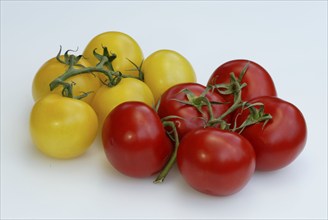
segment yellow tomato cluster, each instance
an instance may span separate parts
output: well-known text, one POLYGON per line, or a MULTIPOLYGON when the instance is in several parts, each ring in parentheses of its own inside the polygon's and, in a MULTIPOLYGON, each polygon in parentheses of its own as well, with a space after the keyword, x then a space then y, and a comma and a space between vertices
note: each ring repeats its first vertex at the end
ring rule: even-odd
POLYGON ((51 91, 49 84, 64 73, 70 66, 58 61, 56 57, 50 59, 42 65, 35 75, 32 85, 32 91, 33 97, 36 102, 31 112, 30 119, 30 131, 33 142, 40 151, 51 157, 63 159, 73 158, 85 153, 97 136, 97 130, 101 129, 104 121, 110 111, 122 102, 131 101, 141 101, 153 107, 167 89, 174 85, 185 82, 196 82, 196 75, 191 65, 186 58, 174 50, 158 50, 144 59, 143 53, 137 42, 126 33, 112 31, 99 34, 92 39, 84 49, 83 56, 79 61, 77 68, 82 68, 96 66, 99 61, 95 56, 94 51, 100 54, 105 46, 110 53, 117 55, 111 64, 114 70, 120 72, 125 76, 117 85, 110 87, 102 83, 107 80, 106 75, 98 72, 84 73, 70 77, 65 82, 73 84, 72 91, 74 98, 84 94, 89 94, 79 100, 62 96, 63 86, 59 86, 51 91), (138 79, 141 70, 144 79, 138 79))

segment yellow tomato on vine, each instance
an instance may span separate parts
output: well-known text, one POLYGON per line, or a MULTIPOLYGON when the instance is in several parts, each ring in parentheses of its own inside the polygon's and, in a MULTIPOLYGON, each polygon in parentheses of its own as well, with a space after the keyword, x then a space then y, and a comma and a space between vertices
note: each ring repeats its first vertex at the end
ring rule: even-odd
POLYGON ((113 31, 108 31, 100 34, 91 39, 84 50, 83 55, 91 64, 95 66, 99 61, 93 54, 93 52, 96 48, 96 52, 102 54, 103 47, 107 47, 108 51, 116 55, 116 58, 113 60, 112 65, 115 71, 119 71, 125 75, 129 75, 137 77, 139 76, 139 72, 134 65, 140 66, 143 60, 143 54, 142 50, 136 41, 132 37, 127 34, 121 32, 113 31))
POLYGON ((153 94, 156 101, 157 102, 162 94, 168 89, 173 86, 177 84, 189 82, 197 82, 196 75, 192 66, 188 60, 176 51, 170 50, 158 50, 147 57, 143 63, 142 67, 142 71, 144 75, 144 79, 145 83, 149 86, 153 94))
POLYGON ((38 100, 33 107, 30 116, 30 133, 35 146, 44 154, 51 157, 61 159, 68 159, 80 156, 87 151, 87 150, 91 145, 97 134, 98 124, 97 115, 90 105, 80 100, 64 97, 57 94, 49 94, 38 100))
POLYGON ((129 101, 138 101, 146 103, 148 106, 153 107, 155 104, 153 95, 149 87, 143 82, 137 79, 131 78, 122 78, 120 82, 116 85, 112 87, 109 87, 105 85, 100 88, 97 92, 91 104, 98 116, 99 121, 99 125, 102 127, 103 122, 109 113, 118 105, 124 102, 129 101))

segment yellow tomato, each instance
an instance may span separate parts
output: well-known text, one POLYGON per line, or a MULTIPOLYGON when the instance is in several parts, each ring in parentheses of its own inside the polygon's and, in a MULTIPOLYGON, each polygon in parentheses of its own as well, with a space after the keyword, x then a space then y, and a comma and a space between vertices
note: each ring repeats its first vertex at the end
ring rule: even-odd
POLYGON ((56 158, 65 159, 73 158, 81 155, 89 148, 97 135, 98 123, 97 115, 90 105, 82 101, 70 98, 60 96, 56 94, 50 94, 38 100, 33 107, 30 116, 30 131, 32 139, 37 148, 46 155, 56 158))
POLYGON ((146 58, 142 66, 142 71, 144 74, 144 79, 145 83, 149 86, 154 96, 156 103, 162 94, 169 88, 177 84, 189 82, 196 82, 196 75, 194 71, 192 66, 187 59, 180 54, 175 51, 169 50, 158 50, 146 58))
MULTIPOLYGON (((32 86, 32 92, 34 100, 36 101, 45 96, 51 93, 61 94, 63 87, 59 86, 52 91, 50 91, 49 83, 55 79, 62 74, 67 70, 68 66, 59 62, 56 57, 49 60, 42 65, 36 74, 33 81, 32 86)), ((71 77, 65 82, 74 83, 73 90, 73 96, 78 96, 86 92, 92 92, 87 96, 81 99, 82 100, 90 104, 91 101, 95 93, 101 85, 99 78, 97 73, 91 74, 93 73, 86 73, 71 77)), ((82 58, 79 63, 86 67, 91 66, 86 60, 82 58)), ((63 56, 60 57, 63 58, 63 56)))
POLYGON ((147 85, 143 82, 139 80, 132 78, 123 78, 116 86, 112 87, 108 87, 104 85, 98 90, 93 100, 91 105, 97 113, 100 127, 102 128, 103 123, 108 114, 118 105, 124 102, 129 101, 139 101, 143 102, 152 107, 154 106, 154 98, 151 91, 147 85))
POLYGON ((108 51, 115 54, 117 56, 112 63, 113 67, 115 71, 119 71, 125 75, 138 76, 139 72, 136 70, 132 70, 136 67, 129 61, 131 61, 138 66, 141 65, 143 58, 143 53, 137 42, 130 36, 121 32, 112 31, 108 32, 104 32, 96 36, 89 42, 84 51, 83 55, 91 64, 95 66, 99 62, 93 54, 94 49, 98 49, 95 51, 99 54, 103 54, 103 47, 107 47, 108 51))

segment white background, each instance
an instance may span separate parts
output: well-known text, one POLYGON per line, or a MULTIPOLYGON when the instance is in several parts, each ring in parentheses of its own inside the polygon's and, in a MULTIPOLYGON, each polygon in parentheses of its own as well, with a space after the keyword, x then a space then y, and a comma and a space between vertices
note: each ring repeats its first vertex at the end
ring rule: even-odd
POLYGON ((181 2, 87 1, 33 1, 1 1, 1 219, 21 218, 26 219, 95 219, 124 218, 137 219, 180 218, 211 219, 279 219, 327 219, 327 1, 255 1, 181 2), (256 173, 247 186, 240 192, 228 197, 215 197, 202 194, 190 188, 184 181, 175 167, 169 175, 163 185, 152 184, 153 178, 137 179, 126 177, 116 172, 106 160, 99 137, 85 155, 77 159, 64 161, 51 159, 38 152, 32 144, 29 134, 29 113, 34 103, 31 94, 31 85, 35 73, 44 62, 57 54, 60 44, 65 50, 78 48, 81 53, 88 42, 95 35, 111 30, 122 31, 133 37, 143 49, 145 57, 159 49, 173 49, 184 55, 192 64, 197 74, 198 82, 205 84, 216 67, 229 60, 240 58, 253 60, 269 71, 275 83, 279 97, 294 103, 304 114, 308 127, 308 139, 304 151, 291 165, 279 171, 267 173, 256 173))

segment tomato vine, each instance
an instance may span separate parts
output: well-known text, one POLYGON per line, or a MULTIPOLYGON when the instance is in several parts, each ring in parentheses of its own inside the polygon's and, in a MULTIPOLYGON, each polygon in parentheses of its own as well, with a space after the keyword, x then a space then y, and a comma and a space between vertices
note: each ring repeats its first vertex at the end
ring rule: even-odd
POLYGON ((98 54, 94 48, 93 54, 100 62, 95 66, 86 67, 78 63, 83 56, 81 55, 76 56, 72 54, 68 54, 74 50, 68 50, 64 53, 63 60, 61 57, 62 46, 60 49, 56 57, 57 60, 61 63, 68 65, 68 69, 61 75, 52 81, 49 85, 51 91, 60 85, 63 85, 62 95, 66 97, 74 98, 80 99, 86 96, 92 91, 84 92, 81 96, 73 97, 72 89, 75 83, 69 83, 65 81, 69 78, 81 74, 92 73, 96 72, 106 75, 106 81, 101 81, 105 86, 111 87, 115 86, 119 83, 122 78, 133 78, 143 80, 143 74, 140 67, 127 58, 136 68, 139 72, 139 76, 137 77, 123 74, 119 71, 115 71, 112 64, 113 60, 116 58, 116 54, 112 53, 109 53, 107 47, 103 47, 103 54, 98 54))
MULTIPOLYGON (((181 103, 186 105, 190 105, 194 107, 203 115, 204 115, 202 108, 203 106, 207 106, 209 117, 204 127, 215 127, 219 126, 220 129, 235 132, 239 130, 239 133, 241 133, 245 127, 262 122, 264 122, 263 127, 272 117, 271 115, 264 112, 264 105, 261 103, 257 103, 251 104, 246 101, 243 101, 241 97, 242 89, 248 85, 246 83, 242 83, 242 79, 246 72, 248 67, 248 62, 242 70, 238 78, 237 79, 234 73, 230 73, 230 83, 210 85, 206 87, 204 91, 201 95, 197 96, 191 91, 187 89, 179 91, 186 94, 187 101, 175 99, 173 100, 181 103), (221 95, 226 95, 233 94, 234 98, 234 103, 222 114, 216 118, 213 113, 212 105, 217 104, 228 104, 226 103, 211 102, 205 95, 210 91, 216 89, 221 95), (223 119, 230 114, 236 111, 238 108, 242 108, 244 110, 249 109, 249 114, 245 121, 238 127, 235 121, 233 127, 223 119), (256 106, 260 106, 260 109, 255 108, 256 106)), ((164 127, 168 126, 172 128, 172 131, 174 135, 173 140, 175 143, 175 147, 173 152, 168 162, 157 177, 153 183, 159 183, 163 182, 166 176, 169 172, 176 160, 178 148, 179 148, 179 138, 177 130, 174 122, 164 120, 163 125, 164 127)))

